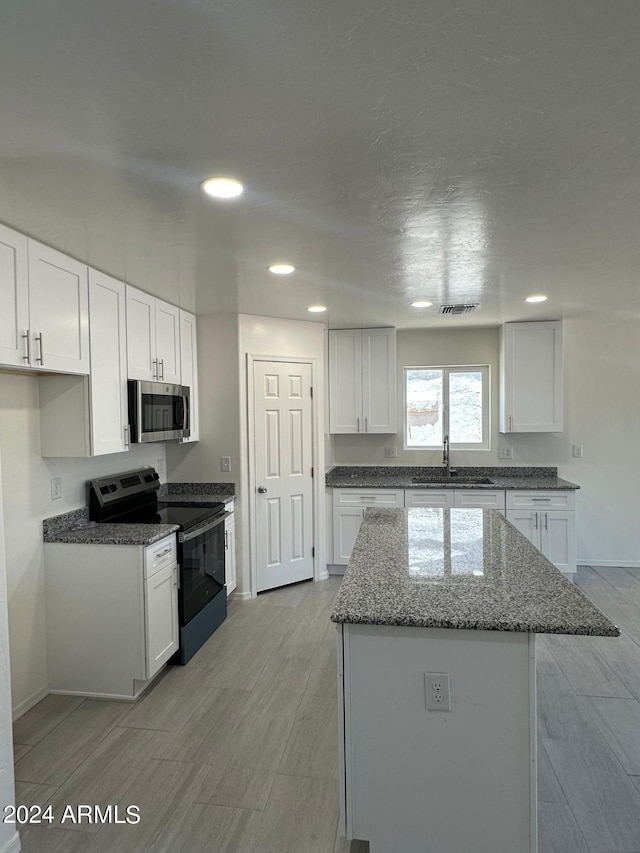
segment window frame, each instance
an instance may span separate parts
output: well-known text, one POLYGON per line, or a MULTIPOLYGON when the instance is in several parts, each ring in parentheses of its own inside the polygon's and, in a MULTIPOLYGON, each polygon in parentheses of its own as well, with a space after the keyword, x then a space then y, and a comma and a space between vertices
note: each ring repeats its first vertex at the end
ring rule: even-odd
POLYGON ((423 445, 408 444, 407 401, 407 384, 409 371, 424 370, 442 371, 443 385, 442 403, 443 413, 443 436, 449 433, 449 377, 451 373, 480 372, 482 376, 483 389, 482 398, 482 442, 477 443, 461 442, 450 442, 450 449, 469 451, 487 451, 491 449, 491 372, 489 364, 470 364, 450 365, 408 365, 403 367, 403 413, 402 417, 403 431, 403 450, 440 450, 443 444, 423 445))

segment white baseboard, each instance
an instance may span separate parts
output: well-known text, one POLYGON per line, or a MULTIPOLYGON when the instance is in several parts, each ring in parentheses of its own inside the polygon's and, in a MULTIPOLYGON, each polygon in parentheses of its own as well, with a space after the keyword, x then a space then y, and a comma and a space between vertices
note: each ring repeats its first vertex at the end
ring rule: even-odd
POLYGON ((41 688, 29 697, 21 702, 12 709, 12 719, 15 721, 38 703, 50 693, 48 687, 41 688))
POLYGON ((5 843, 0 850, 0 853, 19 853, 21 850, 21 843, 19 833, 16 831, 10 840, 5 843))
POLYGON ((636 568, 640 568, 640 561, 617 560, 619 561, 611 560, 591 560, 587 558, 580 558, 578 561, 578 566, 607 567, 636 568))
POLYGON ((327 579, 329 577, 329 573, 326 569, 320 571, 317 579, 318 581, 327 579))
POLYGON ((328 574, 331 576, 343 576, 347 567, 343 565, 331 564, 327 565, 328 574))
POLYGON ((230 600, 248 600, 252 598, 251 592, 236 592, 234 591, 229 597, 230 600))

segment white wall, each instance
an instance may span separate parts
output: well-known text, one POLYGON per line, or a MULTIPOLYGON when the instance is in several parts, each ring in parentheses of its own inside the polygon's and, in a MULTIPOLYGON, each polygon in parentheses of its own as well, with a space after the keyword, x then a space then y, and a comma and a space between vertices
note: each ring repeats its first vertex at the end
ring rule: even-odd
MULTIPOLYGON (((0 805, 4 807, 15 803, 15 788, 14 784, 11 700, 7 598, 5 546, 3 516, 2 479, 2 466, 0 458, 0 805)), ((17 849, 17 834, 11 824, 0 823, 0 850, 17 849)))
POLYGON ((0 456, 3 472, 2 488, 4 503, 12 690, 14 717, 23 712, 47 693, 46 624, 44 593, 44 561, 42 535, 42 519, 86 505, 86 480, 148 464, 156 466, 159 458, 165 463, 165 445, 157 444, 133 448, 130 452, 88 459, 43 459, 40 455, 39 381, 34 375, 0 373, 0 456), (50 481, 54 476, 62 479, 62 499, 51 501, 50 481))
MULTIPOLYGON (((452 451, 452 464, 461 466, 484 465, 557 465, 559 475, 581 486, 577 496, 578 562, 584 564, 640 566, 640 549, 636 532, 637 473, 640 468, 640 450, 637 440, 640 424, 640 338, 637 319, 616 317, 588 317, 564 321, 565 396, 565 428, 563 433, 542 435, 500 435, 497 428, 498 386, 498 329, 420 330, 399 330, 397 334, 398 386, 398 417, 401 426, 403 367, 419 365, 485 363, 490 365, 492 380, 492 408, 491 451, 452 451), (513 447, 513 460, 504 462, 497 459, 497 445, 513 447), (572 444, 584 444, 584 459, 573 459, 572 444)), ((396 436, 332 436, 334 464, 399 465, 441 465, 441 451, 403 450, 403 435, 402 427, 396 436), (388 445, 398 446, 397 459, 385 459, 384 448, 388 445)))
MULTIPOLYGON (((239 395, 242 407, 240 422, 241 450, 240 497, 241 519, 249 519, 249 501, 253 498, 249 493, 249 457, 248 424, 246 404, 247 396, 247 367, 249 354, 270 357, 315 358, 314 417, 314 427, 317 436, 315 466, 318 472, 324 472, 325 426, 325 414, 324 410, 325 388, 326 334, 323 325, 311 322, 275 319, 241 314, 238 318, 239 371, 238 375, 239 395)), ((316 553, 318 564, 324 569, 326 562, 325 507, 323 479, 318 478, 315 492, 317 516, 316 553)), ((239 592, 247 593, 251 590, 249 558, 244 558, 242 562, 238 580, 239 592)), ((243 521, 238 537, 240 553, 246 555, 250 554, 249 525, 243 521)))

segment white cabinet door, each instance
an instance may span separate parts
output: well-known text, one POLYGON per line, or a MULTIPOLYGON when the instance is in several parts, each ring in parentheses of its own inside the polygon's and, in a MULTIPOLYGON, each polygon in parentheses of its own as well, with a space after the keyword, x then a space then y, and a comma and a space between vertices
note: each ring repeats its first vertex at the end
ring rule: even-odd
POLYGON ((28 281, 28 262, 27 237, 0 224, 0 364, 29 366, 27 343, 27 331, 29 326, 28 281))
POLYGON ((57 251, 30 239, 28 243, 29 267, 29 311, 33 350, 31 363, 39 369, 78 374, 89 374, 88 285, 88 270, 87 266, 57 251))
POLYGON ((198 375, 197 358, 196 318, 193 314, 180 310, 180 342, 181 364, 181 384, 190 388, 190 410, 189 415, 190 433, 189 437, 182 439, 181 443, 199 441, 198 375))
POLYGON ((126 289, 127 323, 127 349, 128 379, 152 380, 158 379, 156 348, 155 298, 128 285, 126 289))
POLYGON ((368 433, 395 433, 397 429, 396 394, 396 330, 392 328, 366 329, 362 331, 362 368, 363 372, 362 387, 363 432, 368 433))
POLYGON ((333 511, 333 564, 338 565, 347 565, 364 515, 364 508, 354 506, 352 507, 336 507, 333 511))
POLYGON ((329 382, 330 404, 330 432, 336 434, 361 433, 395 433, 397 429, 396 394, 396 331, 393 327, 380 329, 329 330, 329 382))
POLYGON ((175 384, 181 384, 180 327, 180 309, 157 298, 155 307, 156 339, 157 377, 160 381, 175 384))
POLYGON ((349 433, 358 433, 364 430, 362 408, 362 330, 331 330, 329 334, 329 381, 330 403, 330 432, 342 434, 349 433))
POLYGON ((561 571, 567 573, 575 573, 577 559, 576 548, 575 512, 552 511, 538 512, 541 540, 541 552, 561 571))
POLYGON ((501 433, 518 432, 563 432, 563 382, 562 323, 558 321, 548 322, 514 323, 505 324, 502 328, 500 342, 500 395, 499 428, 501 433))
POLYGON ((538 513, 534 510, 526 509, 520 509, 516 510, 507 510, 507 520, 511 523, 536 547, 540 550, 540 537, 538 513))
POLYGON ((128 421, 126 344, 126 287, 124 283, 91 269, 89 273, 89 306, 91 363, 90 386, 90 440, 91 454, 95 456, 129 450, 128 421))
POLYGON ((178 604, 177 600, 178 566, 174 563, 159 570, 145 581, 145 621, 147 678, 151 678, 172 655, 177 651, 179 643, 178 630, 178 604))
POLYGON ((226 587, 228 597, 235 589, 237 584, 236 569, 235 528, 235 522, 233 512, 225 520, 225 565, 226 587))

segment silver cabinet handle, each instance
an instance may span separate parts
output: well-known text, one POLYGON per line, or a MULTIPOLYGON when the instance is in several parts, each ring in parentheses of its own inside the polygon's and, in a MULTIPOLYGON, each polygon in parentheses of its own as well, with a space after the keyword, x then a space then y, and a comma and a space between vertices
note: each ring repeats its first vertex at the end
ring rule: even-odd
POLYGON ((551 498, 547 497, 541 498, 531 497, 532 502, 545 502, 547 503, 551 501, 551 498))
POLYGON ((172 546, 170 546, 159 552, 154 555, 156 559, 171 553, 172 549, 172 546))
POLYGON ((161 380, 164 380, 164 360, 162 359, 163 360, 158 360, 158 370, 159 376, 157 377, 161 380), (160 365, 162 365, 161 369, 160 365))
POLYGON ((43 337, 43 333, 41 332, 35 336, 35 340, 39 342, 40 354, 39 358, 36 356, 36 362, 39 362, 41 366, 44 366, 44 360, 43 337))
POLYGON ((257 490, 259 492, 257 493, 263 494, 267 493, 267 488, 263 486, 259 486, 257 490))
POLYGON ((364 430, 366 434, 368 431, 368 417, 365 416, 364 421, 364 430))
POLYGON ((513 420, 512 415, 509 415, 509 431, 512 431, 513 426, 512 428, 513 420))
POLYGON ((538 512, 534 513, 535 523, 535 528, 537 531, 538 527, 538 512))
POLYGON ((357 431, 359 434, 360 430, 360 418, 358 415, 357 420, 357 431))
POLYGON ((152 367, 153 379, 157 380, 159 378, 158 375, 158 360, 153 358, 152 363, 152 367))
POLYGON ((131 440, 130 437, 130 425, 125 425, 124 428, 124 439, 125 449, 130 449, 131 440))
POLYGON ((545 518, 545 530, 548 530, 548 513, 546 513, 544 514, 545 518))
POLYGON ((30 330, 28 329, 24 335, 23 333, 22 338, 26 340, 26 355, 22 356, 29 366, 31 363, 31 343, 30 330))

